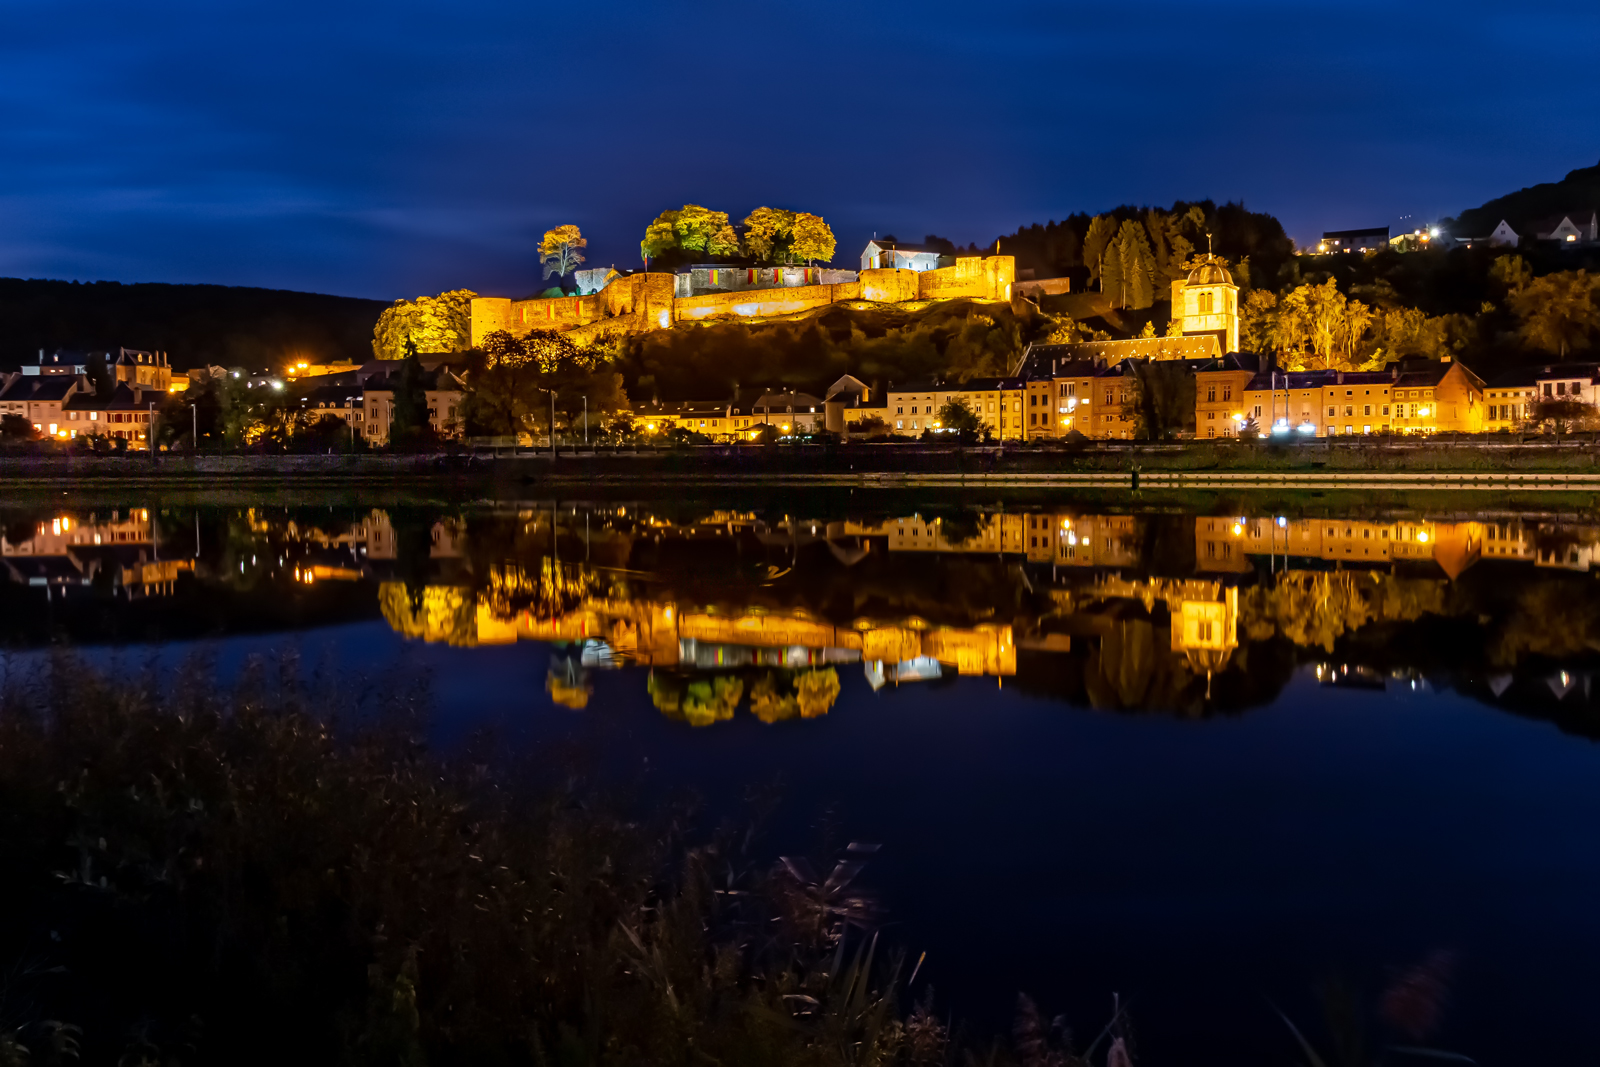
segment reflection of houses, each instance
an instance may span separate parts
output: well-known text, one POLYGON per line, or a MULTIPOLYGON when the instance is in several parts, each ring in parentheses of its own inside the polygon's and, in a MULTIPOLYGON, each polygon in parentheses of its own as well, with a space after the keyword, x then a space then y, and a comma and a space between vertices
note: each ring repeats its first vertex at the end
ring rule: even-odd
POLYGON ((185 559, 160 560, 149 510, 135 509, 126 513, 112 512, 110 519, 84 522, 67 514, 38 525, 32 538, 16 543, 0 536, 0 556, 10 580, 21 584, 61 590, 104 583, 129 599, 170 594, 178 575, 192 569, 192 561, 185 559))
POLYGON ((1046 513, 995 513, 979 517, 975 528, 952 530, 943 518, 915 515, 892 520, 861 532, 886 535, 889 552, 923 552, 1025 555, 1029 562, 1050 563, 1063 566, 1118 567, 1137 563, 1136 519, 1131 515, 1081 515, 1046 513))
POLYGON ((1244 572, 1254 568, 1249 556, 1280 556, 1361 565, 1382 565, 1400 562, 1434 561, 1453 579, 1479 558, 1484 539, 1483 523, 1438 523, 1427 521, 1382 522, 1344 519, 1307 519, 1224 517, 1198 517, 1195 522, 1197 568, 1203 571, 1244 572))

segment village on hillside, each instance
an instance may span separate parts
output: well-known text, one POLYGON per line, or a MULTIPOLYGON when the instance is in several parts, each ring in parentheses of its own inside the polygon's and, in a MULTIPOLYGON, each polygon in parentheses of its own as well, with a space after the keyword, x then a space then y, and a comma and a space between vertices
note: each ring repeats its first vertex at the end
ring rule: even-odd
POLYGON ((739 223, 695 204, 661 214, 646 230, 640 270, 585 266, 587 240, 570 224, 546 232, 540 250, 546 288, 524 299, 459 290, 393 303, 374 324, 371 360, 175 368, 166 351, 49 349, 0 379, 0 423, 8 440, 115 451, 226 446, 341 451, 392 447, 732 443, 832 440, 1001 442, 1283 440, 1405 435, 1567 432, 1599 429, 1600 364, 1575 359, 1600 332, 1594 277, 1582 267, 1600 246, 1600 217, 1591 208, 1516 226, 1502 218, 1486 234, 1455 236, 1432 227, 1392 236, 1388 227, 1329 231, 1311 248, 1294 248, 1272 216, 1205 204, 1133 210, 1023 229, 984 248, 874 236, 849 268, 834 266, 836 239, 820 216, 761 207, 739 223), (1403 291, 1441 284, 1455 285, 1454 307, 1481 296, 1475 311, 1431 314, 1403 291))

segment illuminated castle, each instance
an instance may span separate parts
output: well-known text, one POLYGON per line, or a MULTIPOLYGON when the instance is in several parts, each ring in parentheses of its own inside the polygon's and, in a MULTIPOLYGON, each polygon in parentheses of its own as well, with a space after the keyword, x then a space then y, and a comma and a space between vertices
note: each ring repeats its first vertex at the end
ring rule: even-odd
POLYGON ((489 333, 503 330, 519 336, 533 330, 573 331, 583 335, 597 333, 633 333, 670 328, 677 323, 753 320, 793 314, 845 301, 896 303, 964 298, 1009 303, 1015 278, 1014 256, 958 257, 953 266, 929 269, 894 267, 867 269, 857 272, 812 268, 748 268, 700 266, 683 276, 663 273, 609 274, 603 288, 588 294, 516 301, 498 297, 477 297, 472 300, 471 344, 479 347, 489 333))

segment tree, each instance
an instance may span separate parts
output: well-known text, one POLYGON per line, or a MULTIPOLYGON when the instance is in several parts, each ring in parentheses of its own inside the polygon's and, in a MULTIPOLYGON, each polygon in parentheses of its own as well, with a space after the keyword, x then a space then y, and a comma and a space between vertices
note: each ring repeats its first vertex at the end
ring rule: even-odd
POLYGON ((113 370, 109 365, 104 352, 95 351, 90 353, 86 362, 86 374, 93 387, 95 396, 103 398, 109 396, 115 391, 116 383, 113 370))
POLYGON ((796 216, 794 212, 763 206, 755 209, 743 221, 745 254, 758 262, 771 263, 777 262, 790 245, 796 216))
POLYGON ((1521 256, 1508 255, 1497 257, 1491 266, 1490 277, 1506 289, 1508 293, 1518 292, 1527 286, 1533 279, 1533 271, 1521 256))
POLYGON ((723 257, 737 254, 740 245, 726 212, 713 211, 698 205, 686 204, 681 209, 664 211, 649 225, 641 245, 641 253, 647 260, 685 258, 694 253, 707 257, 723 257))
POLYGON ((1592 335, 1600 331, 1600 308, 1596 304, 1596 278, 1580 270, 1554 273, 1532 280, 1508 294, 1508 304, 1521 321, 1520 334, 1524 342, 1565 359, 1570 350, 1586 348, 1592 335))
POLYGON ((937 416, 939 426, 946 431, 955 431, 962 443, 971 443, 976 440, 984 425, 978 413, 971 408, 963 398, 956 397, 949 400, 939 409, 937 416))
POLYGON ((398 372, 394 377, 393 398, 394 411, 390 429, 389 440, 392 447, 415 447, 426 442, 433 435, 427 407, 427 373, 420 361, 415 344, 408 344, 407 350, 398 372))
POLYGON ((1278 296, 1269 290, 1257 289, 1250 292, 1244 301, 1240 316, 1241 347, 1243 351, 1257 353, 1276 349, 1278 306, 1278 296))
POLYGON ((795 257, 810 263, 831 261, 836 251, 836 241, 832 230, 821 217, 803 212, 796 215, 792 233, 791 249, 795 257))
POLYGON ((445 292, 433 297, 420 296, 414 300, 398 300, 382 312, 374 329, 372 348, 376 359, 397 360, 405 357, 408 343, 419 352, 458 352, 471 348, 471 301, 478 294, 466 289, 445 292))
POLYGON ((575 270, 586 260, 580 251, 587 244, 577 225, 562 225, 546 232, 541 240, 540 249, 543 276, 546 280, 553 275, 561 279, 575 270))
POLYGON ((1100 281, 1102 294, 1106 291, 1102 270, 1104 257, 1117 233, 1118 226, 1115 219, 1109 216, 1096 216, 1091 222, 1082 245, 1082 255, 1084 264, 1089 268, 1089 284, 1100 281))
POLYGON ((24 416, 13 414, 0 415, 0 437, 10 441, 30 441, 35 439, 38 435, 33 423, 24 416))
POLYGON ((1144 227, 1139 223, 1131 219, 1122 223, 1113 245, 1116 275, 1111 274, 1113 257, 1107 257, 1105 275, 1102 280, 1102 291, 1107 293, 1113 306, 1138 310, 1150 307, 1154 301, 1155 260, 1144 227))

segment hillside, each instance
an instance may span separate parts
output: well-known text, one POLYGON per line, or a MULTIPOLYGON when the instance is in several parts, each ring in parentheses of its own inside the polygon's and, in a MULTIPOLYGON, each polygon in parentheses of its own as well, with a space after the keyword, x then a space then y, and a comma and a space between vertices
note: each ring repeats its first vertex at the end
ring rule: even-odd
POLYGON ((370 359, 373 326, 386 304, 380 301, 290 291, 213 285, 86 283, 33 279, 0 278, 0 368, 12 367, 43 349, 124 347, 167 351, 178 371, 206 363, 255 367, 281 366, 292 358, 322 362, 340 358, 370 359))
POLYGON ((1590 167, 1572 170, 1560 181, 1537 184, 1494 199, 1478 207, 1465 210, 1456 218, 1441 220, 1444 227, 1455 237, 1481 237, 1489 234, 1503 218, 1518 234, 1531 234, 1530 224, 1556 214, 1578 209, 1600 209, 1600 164, 1590 167))

